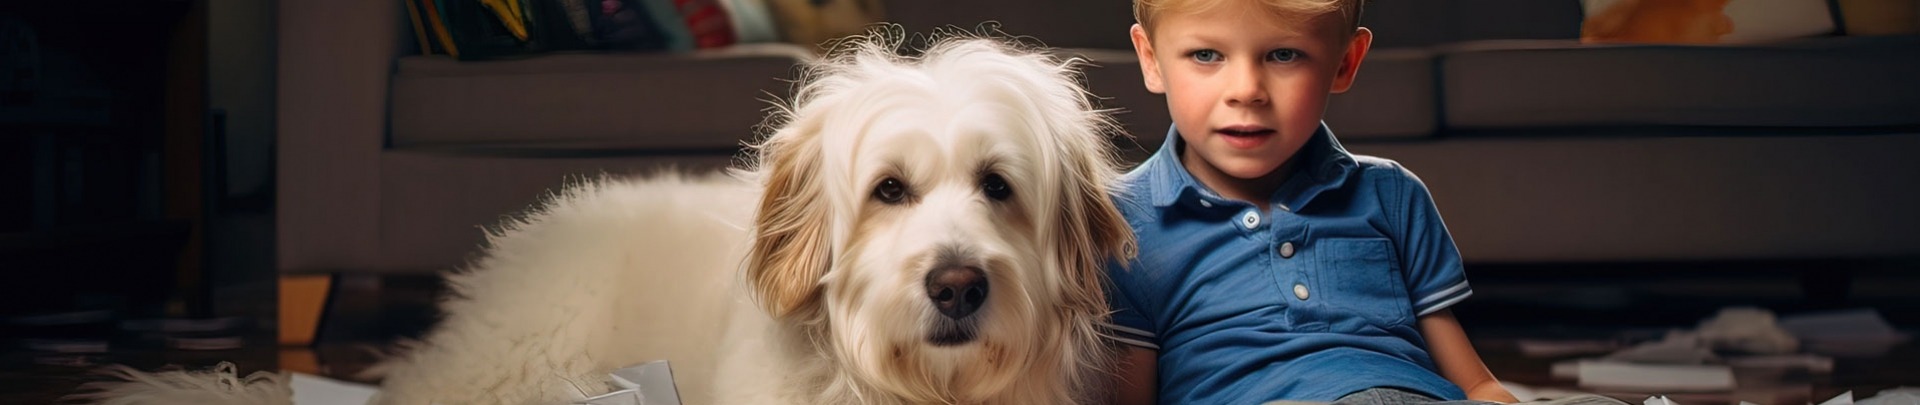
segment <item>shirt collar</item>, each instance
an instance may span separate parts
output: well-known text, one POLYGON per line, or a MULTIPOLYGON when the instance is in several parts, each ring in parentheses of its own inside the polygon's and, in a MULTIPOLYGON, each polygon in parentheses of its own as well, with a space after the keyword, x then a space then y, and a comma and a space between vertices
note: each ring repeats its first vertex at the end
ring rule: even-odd
MULTIPOLYGON (((1289 211, 1305 205, 1321 192, 1339 187, 1358 166, 1354 158, 1335 138, 1323 121, 1310 139, 1293 158, 1302 160, 1296 165, 1299 175, 1290 176, 1270 199, 1289 211)), ((1150 200, 1155 207, 1166 208, 1184 200, 1195 202, 1204 199, 1218 201, 1223 199, 1218 194, 1197 181, 1181 164, 1179 151, 1184 145, 1176 128, 1170 128, 1162 147, 1142 164, 1139 170, 1148 177, 1150 200)))

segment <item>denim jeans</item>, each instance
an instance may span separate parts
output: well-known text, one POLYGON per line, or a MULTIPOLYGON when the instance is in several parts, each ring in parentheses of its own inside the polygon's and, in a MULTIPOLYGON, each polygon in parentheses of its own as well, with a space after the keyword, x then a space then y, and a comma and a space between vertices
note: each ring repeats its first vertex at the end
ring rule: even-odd
MULTIPOLYGON (((1392 388, 1373 388, 1346 395, 1331 404, 1336 405, 1481 405, 1496 404, 1492 402, 1470 400, 1454 401, 1443 401, 1425 395, 1392 388)), ((1522 403, 1530 405, 1628 405, 1624 402, 1599 395, 1578 395, 1559 399, 1530 401, 1522 403)), ((1312 404, 1309 402, 1285 401, 1271 401, 1264 405, 1295 405, 1312 404)))

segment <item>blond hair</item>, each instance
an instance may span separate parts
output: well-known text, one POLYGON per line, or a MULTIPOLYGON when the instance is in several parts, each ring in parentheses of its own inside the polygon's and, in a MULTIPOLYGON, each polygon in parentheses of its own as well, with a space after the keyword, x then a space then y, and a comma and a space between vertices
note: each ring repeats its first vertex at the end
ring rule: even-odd
MULTIPOLYGON (((1320 15, 1337 12, 1344 18, 1350 27, 1358 28, 1364 0, 1258 0, 1265 8, 1272 12, 1299 15, 1320 15)), ((1154 16, 1169 13, 1190 13, 1202 11, 1219 5, 1223 0, 1135 0, 1133 8, 1136 22, 1150 31, 1153 27, 1154 16)))

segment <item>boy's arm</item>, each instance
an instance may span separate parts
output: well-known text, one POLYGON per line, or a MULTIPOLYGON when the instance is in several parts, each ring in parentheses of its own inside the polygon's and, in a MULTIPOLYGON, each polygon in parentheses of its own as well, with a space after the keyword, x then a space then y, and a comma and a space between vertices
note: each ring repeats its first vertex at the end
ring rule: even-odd
POLYGON ((1113 404, 1118 405, 1152 405, 1157 399, 1156 385, 1157 369, 1157 352, 1143 347, 1127 345, 1117 362, 1114 377, 1117 381, 1114 385, 1115 390, 1113 404))
POLYGON ((1449 309, 1443 309, 1420 317, 1418 321, 1421 332, 1428 345, 1428 349, 1442 376, 1460 387, 1466 392, 1468 399, 1506 403, 1518 402, 1516 398, 1504 388, 1486 367, 1456 319, 1449 309))

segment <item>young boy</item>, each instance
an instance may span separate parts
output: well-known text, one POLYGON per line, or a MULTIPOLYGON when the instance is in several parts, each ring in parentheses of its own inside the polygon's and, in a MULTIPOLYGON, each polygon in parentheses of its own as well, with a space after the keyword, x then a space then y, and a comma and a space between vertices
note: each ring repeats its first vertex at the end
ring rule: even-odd
POLYGON ((1424 185, 1411 172, 1390 160, 1348 154, 1321 121, 1328 96, 1348 90, 1370 45, 1371 31, 1357 25, 1362 0, 1136 0, 1131 36, 1148 90, 1166 95, 1174 124, 1166 142, 1157 153, 1125 177, 1118 197, 1143 249, 1136 262, 1112 269, 1115 334, 1129 346, 1120 371, 1120 403, 1251 404, 1272 400, 1410 403, 1449 400, 1515 401, 1485 367, 1448 308, 1471 294, 1455 247, 1424 185))

